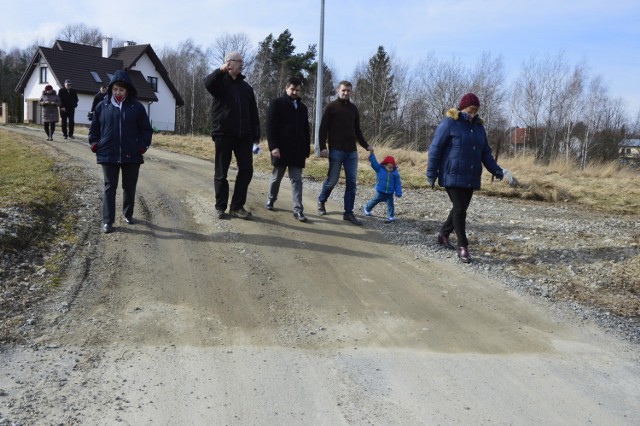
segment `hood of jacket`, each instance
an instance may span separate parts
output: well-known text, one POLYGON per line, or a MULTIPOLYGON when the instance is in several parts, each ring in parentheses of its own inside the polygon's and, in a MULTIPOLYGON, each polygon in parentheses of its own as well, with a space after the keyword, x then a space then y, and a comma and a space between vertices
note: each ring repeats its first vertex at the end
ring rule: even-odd
MULTIPOLYGON (((457 121, 461 116, 462 115, 462 111, 461 111, 456 108, 452 108, 447 111, 446 115, 450 118, 457 121)), ((478 116, 476 116, 473 121, 474 123, 483 124, 483 119, 478 116)))
POLYGON ((109 101, 111 100, 112 94, 112 87, 114 83, 118 82, 122 82, 126 84, 128 88, 127 91, 127 99, 133 100, 137 100, 137 90, 133 84, 131 79, 125 70, 117 70, 114 74, 108 86, 107 95, 109 101))

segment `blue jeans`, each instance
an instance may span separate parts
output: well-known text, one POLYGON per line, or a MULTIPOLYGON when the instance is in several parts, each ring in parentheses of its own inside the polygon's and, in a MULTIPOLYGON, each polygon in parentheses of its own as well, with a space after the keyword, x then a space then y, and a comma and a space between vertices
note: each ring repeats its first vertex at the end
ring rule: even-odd
POLYGON ((386 202, 387 206, 387 211, 389 219, 394 217, 394 193, 389 193, 389 194, 377 191, 376 192, 376 196, 367 203, 365 208, 369 212, 378 204, 382 202, 386 202))
POLYGON ((326 202, 339 179, 341 167, 344 167, 346 184, 344 199, 344 214, 353 213, 356 191, 356 182, 358 162, 358 155, 357 151, 346 152, 334 149, 329 149, 329 167, 327 175, 327 179, 323 182, 322 190, 318 198, 319 202, 326 202))

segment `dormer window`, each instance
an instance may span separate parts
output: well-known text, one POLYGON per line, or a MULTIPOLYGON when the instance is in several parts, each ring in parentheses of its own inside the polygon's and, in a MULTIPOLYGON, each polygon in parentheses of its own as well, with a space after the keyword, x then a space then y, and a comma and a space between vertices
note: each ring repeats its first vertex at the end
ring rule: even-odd
POLYGON ((90 73, 96 83, 101 83, 103 82, 101 78, 98 73, 94 71, 90 71, 90 73))

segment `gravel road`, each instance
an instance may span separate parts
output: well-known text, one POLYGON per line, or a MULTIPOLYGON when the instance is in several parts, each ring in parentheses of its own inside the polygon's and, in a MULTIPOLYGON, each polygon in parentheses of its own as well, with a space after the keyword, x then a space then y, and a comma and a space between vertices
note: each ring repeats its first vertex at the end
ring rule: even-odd
MULTIPOLYGON (((129 425, 217 424, 344 425, 377 424, 588 424, 628 425, 640 423, 640 369, 636 322, 563 296, 565 277, 579 277, 597 287, 609 270, 620 274, 619 265, 631 265, 638 256, 638 217, 608 217, 570 208, 475 196, 468 222, 474 263, 464 266, 434 243, 435 234, 449 204, 443 191, 409 191, 397 204, 398 224, 384 224, 382 205, 359 228, 342 220, 339 190, 330 199, 327 217, 314 213, 318 184, 307 181, 304 200, 310 222, 301 224, 292 217, 286 179, 274 212, 263 209, 268 181, 260 174, 253 179, 247 207, 255 213, 254 220, 216 220, 213 215, 212 168, 209 162, 152 149, 141 171, 135 226, 118 219, 114 234, 101 235, 99 217, 101 173, 86 143, 56 140, 50 143, 54 156, 86 175, 88 186, 78 193, 79 241, 68 258, 66 279, 58 291, 41 301, 18 328, 23 340, 0 347, 0 424, 129 425)), ((359 206, 372 194, 371 188, 359 188, 359 206)), ((25 130, 39 144, 39 133, 25 130)))

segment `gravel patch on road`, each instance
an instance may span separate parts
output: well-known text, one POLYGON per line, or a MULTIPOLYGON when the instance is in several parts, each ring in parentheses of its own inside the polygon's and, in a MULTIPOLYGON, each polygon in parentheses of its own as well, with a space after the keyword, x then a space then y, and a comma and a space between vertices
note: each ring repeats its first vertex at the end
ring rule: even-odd
MULTIPOLYGON (((640 218, 636 216, 619 216, 590 211, 580 206, 525 201, 484 196, 480 190, 475 193, 468 212, 467 232, 470 243, 469 249, 473 260, 470 264, 463 264, 458 261, 456 252, 442 248, 436 241, 437 233, 451 206, 445 190, 405 190, 403 198, 395 199, 396 223, 386 224, 386 207, 383 203, 375 207, 371 217, 365 217, 362 208, 374 194, 374 189, 359 186, 356 201, 356 215, 363 220, 364 226, 375 229, 383 234, 386 240, 404 247, 413 253, 416 258, 432 258, 454 263, 504 283, 506 287, 547 305, 568 321, 594 321, 609 332, 617 334, 629 341, 640 343, 640 296, 633 290, 640 288, 640 218)), ((320 194, 321 182, 305 181, 305 192, 320 194)), ((337 186, 329 199, 341 205, 344 192, 341 187, 337 186)), ((306 206, 307 212, 315 211, 315 206, 306 206)))

